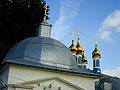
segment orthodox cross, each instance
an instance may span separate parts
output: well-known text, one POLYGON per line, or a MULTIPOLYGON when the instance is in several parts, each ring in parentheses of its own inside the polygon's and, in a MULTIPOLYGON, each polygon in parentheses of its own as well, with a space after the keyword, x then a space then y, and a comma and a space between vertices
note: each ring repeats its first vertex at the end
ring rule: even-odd
POLYGON ((80 29, 79 29, 76 31, 79 38, 80 38, 80 29))
POLYGON ((72 32, 72 40, 74 40, 74 34, 76 33, 72 32))
POLYGON ((80 45, 84 48, 86 47, 85 44, 80 45))
POLYGON ((98 38, 96 34, 95 37, 95 44, 98 44, 98 38))
POLYGON ((44 21, 46 21, 47 13, 48 9, 49 9, 48 5, 45 5, 43 8, 45 9, 44 16, 44 21))
POLYGON ((95 35, 95 45, 96 49, 98 45, 98 37, 99 36, 95 35))
POLYGON ((80 44, 80 29, 79 29, 75 32, 77 32, 78 37, 78 41, 80 44))

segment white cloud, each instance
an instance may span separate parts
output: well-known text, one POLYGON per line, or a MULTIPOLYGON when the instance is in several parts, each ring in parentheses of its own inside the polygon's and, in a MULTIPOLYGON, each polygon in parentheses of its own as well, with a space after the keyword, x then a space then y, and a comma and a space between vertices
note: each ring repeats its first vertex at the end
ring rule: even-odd
POLYGON ((120 66, 117 67, 111 70, 104 70, 103 73, 111 76, 118 77, 120 78, 120 66))
POLYGON ((107 16, 102 23, 102 25, 99 30, 99 35, 101 39, 109 41, 113 39, 111 39, 111 34, 113 34, 113 32, 120 32, 120 10, 115 10, 115 11, 107 16))
POLYGON ((60 14, 58 19, 53 26, 52 30, 53 32, 52 33, 52 37, 56 39, 60 39, 59 40, 64 38, 66 34, 66 33, 70 32, 70 27, 71 27, 73 23, 75 18, 77 17, 80 3, 80 0, 76 1, 72 0, 60 0, 60 5, 61 3, 60 10, 60 14))

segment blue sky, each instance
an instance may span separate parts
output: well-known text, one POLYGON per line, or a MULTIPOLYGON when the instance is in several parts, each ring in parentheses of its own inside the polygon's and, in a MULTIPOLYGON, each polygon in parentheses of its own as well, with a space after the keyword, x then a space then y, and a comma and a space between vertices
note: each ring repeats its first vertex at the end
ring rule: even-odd
MULTIPOLYGON (((56 39, 60 41, 66 45, 68 47, 70 46, 72 37, 71 33, 77 31, 77 29, 80 29, 80 40, 82 45, 84 46, 85 54, 88 59, 88 63, 87 67, 91 69, 92 69, 92 58, 91 54, 94 49, 95 39, 96 35, 98 39, 98 46, 101 53, 102 58, 101 59, 101 67, 102 71, 109 73, 110 72, 114 73, 116 71, 120 71, 120 38, 120 0, 45 0, 46 2, 50 7, 50 13, 48 22, 53 25, 52 28, 52 38, 56 39)), ((75 34, 75 44, 77 40, 77 34, 75 34)))

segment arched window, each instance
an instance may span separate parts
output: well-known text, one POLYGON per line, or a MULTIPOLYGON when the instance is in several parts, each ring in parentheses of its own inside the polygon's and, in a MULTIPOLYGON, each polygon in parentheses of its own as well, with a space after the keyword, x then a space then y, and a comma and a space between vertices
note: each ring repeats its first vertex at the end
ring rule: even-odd
POLYGON ((78 64, 82 64, 82 58, 80 57, 78 57, 78 64))
POLYGON ((100 67, 100 63, 98 58, 96 61, 96 66, 99 67, 100 67))

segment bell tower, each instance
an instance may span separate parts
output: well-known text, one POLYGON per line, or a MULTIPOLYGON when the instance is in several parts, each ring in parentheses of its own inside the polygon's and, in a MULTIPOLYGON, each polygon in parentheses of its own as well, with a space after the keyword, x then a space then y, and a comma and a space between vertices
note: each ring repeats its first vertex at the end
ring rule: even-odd
POLYGON ((100 60, 101 56, 100 51, 99 52, 98 47, 96 43, 95 45, 95 49, 92 53, 93 63, 93 72, 95 72, 97 74, 101 74, 100 64, 100 60))

